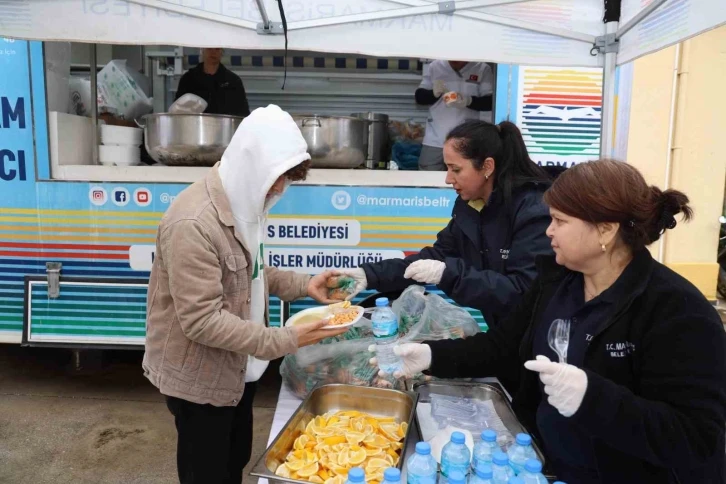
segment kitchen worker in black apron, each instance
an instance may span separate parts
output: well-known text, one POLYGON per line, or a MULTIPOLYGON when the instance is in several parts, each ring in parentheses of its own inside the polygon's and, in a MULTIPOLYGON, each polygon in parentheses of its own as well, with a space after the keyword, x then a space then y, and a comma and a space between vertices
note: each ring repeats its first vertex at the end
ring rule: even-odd
POLYGON ((204 99, 208 104, 205 113, 229 115, 245 117, 249 115, 250 111, 244 86, 241 78, 226 68, 221 62, 222 48, 203 48, 202 53, 202 62, 184 74, 180 80, 177 90, 175 100, 188 93, 194 94, 204 99))

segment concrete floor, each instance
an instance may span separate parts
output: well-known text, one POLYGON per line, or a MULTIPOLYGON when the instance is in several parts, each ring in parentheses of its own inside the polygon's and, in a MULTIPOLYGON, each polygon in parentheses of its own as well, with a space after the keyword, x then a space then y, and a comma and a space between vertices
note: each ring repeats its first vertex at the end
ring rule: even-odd
MULTIPOLYGON (((71 484, 164 484, 176 482, 175 445, 176 434, 172 417, 159 393, 142 375, 141 366, 142 353, 135 351, 92 352, 80 371, 74 370, 70 350, 23 348, 13 345, 0 345, 0 484, 71 484)), ((255 434, 251 466, 265 450, 281 381, 278 372, 278 365, 271 365, 260 383, 255 401, 255 434)), ((245 477, 245 483, 256 483, 256 478, 245 477)))

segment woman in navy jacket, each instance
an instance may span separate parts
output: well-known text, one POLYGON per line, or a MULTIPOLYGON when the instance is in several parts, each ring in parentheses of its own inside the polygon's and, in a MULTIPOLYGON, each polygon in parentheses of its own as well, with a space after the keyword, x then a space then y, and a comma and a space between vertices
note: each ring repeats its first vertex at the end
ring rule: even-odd
POLYGON ((479 309, 490 326, 496 325, 518 302, 536 275, 534 260, 537 255, 552 254, 544 232, 551 219, 541 197, 551 183, 551 176, 530 159, 520 131, 513 123, 505 122, 495 125, 481 121, 467 121, 448 133, 443 152, 447 168, 446 183, 452 185, 458 195, 449 224, 439 233, 433 245, 403 259, 394 259, 362 265, 358 269, 339 271, 357 279, 356 293, 367 288, 385 292, 398 292, 415 283, 434 284, 458 304, 479 309))
POLYGON ((726 483, 724 425, 726 417, 726 334, 716 311, 691 283, 653 259, 645 247, 658 239, 665 230, 676 227, 675 215, 692 216, 687 197, 678 191, 648 187, 640 173, 628 164, 612 161, 599 161, 577 165, 564 172, 545 195, 553 220, 547 231, 556 256, 537 258, 538 275, 526 297, 504 324, 464 340, 448 340, 402 345, 394 350, 402 359, 401 374, 412 375, 423 370, 437 377, 493 377, 518 382, 512 403, 519 418, 539 440, 558 478, 577 484, 604 483, 726 483), (555 320, 570 321, 569 343, 564 364, 548 344, 547 334, 555 320))

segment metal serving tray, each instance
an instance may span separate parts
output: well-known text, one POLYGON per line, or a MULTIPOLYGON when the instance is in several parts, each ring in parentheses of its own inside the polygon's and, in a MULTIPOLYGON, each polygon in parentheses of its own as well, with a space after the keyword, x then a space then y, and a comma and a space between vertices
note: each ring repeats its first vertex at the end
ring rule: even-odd
MULTIPOLYGON (((330 411, 355 410, 382 417, 395 417, 401 422, 408 422, 408 429, 403 441, 403 449, 405 449, 416 412, 417 394, 413 392, 404 392, 395 390, 339 384, 317 386, 312 390, 250 472, 251 476, 268 479, 270 484, 295 483, 310 483, 306 481, 280 477, 275 474, 277 467, 286 461, 286 456, 293 447, 294 442, 304 431, 307 424, 316 416, 330 411)), ((402 468, 405 455, 399 461, 398 467, 402 468)))
MULTIPOLYGON (((422 382, 414 384, 413 390, 418 396, 418 403, 431 403, 431 394, 436 394, 474 399, 481 401, 491 400, 497 413, 505 426, 514 437, 519 433, 529 433, 519 421, 516 416, 503 389, 497 384, 443 380, 438 380, 430 382, 422 382)), ((533 438, 533 447, 544 468, 546 477, 552 478, 551 472, 548 468, 544 455, 533 438)), ((422 430, 417 413, 415 420, 418 433, 423 438, 422 430)))

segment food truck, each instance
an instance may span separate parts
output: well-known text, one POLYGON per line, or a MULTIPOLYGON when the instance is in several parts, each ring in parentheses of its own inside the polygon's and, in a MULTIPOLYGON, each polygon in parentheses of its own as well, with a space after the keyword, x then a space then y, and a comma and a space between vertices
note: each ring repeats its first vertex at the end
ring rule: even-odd
MULTIPOLYGON (((224 63, 244 80, 251 108, 273 103, 292 113, 347 118, 358 112, 381 114, 390 122, 406 126, 425 123, 428 110, 416 106, 412 96, 430 59, 490 62, 495 71, 493 120, 509 119, 521 127, 533 159, 541 164, 570 164, 625 153, 631 60, 725 23, 726 13, 719 0, 468 0, 458 1, 396 0, 296 1, 166 0, 8 0, 0 5, 0 174, 2 189, 0 233, 0 342, 36 346, 119 348, 143 348, 147 283, 154 256, 156 228, 166 208, 187 185, 201 179, 210 167, 151 164, 112 167, 99 163, 99 118, 104 94, 97 89, 113 62, 124 61, 143 92, 153 113, 167 112, 181 74, 199 62, 198 47, 225 47, 224 63), (68 107, 73 76, 90 77, 91 116, 73 114, 68 107), (79 62, 78 52, 92 54, 79 62)), ((312 274, 333 268, 352 268, 363 262, 402 257, 434 242, 436 233, 448 222, 456 194, 444 184, 445 173, 391 169, 388 158, 358 167, 315 167, 306 181, 292 186, 270 215, 266 264, 312 274)), ((312 300, 286 305, 271 299, 271 324, 279 324, 290 314, 305 308, 312 300)), ((483 326, 480 313, 470 310, 483 326)))

